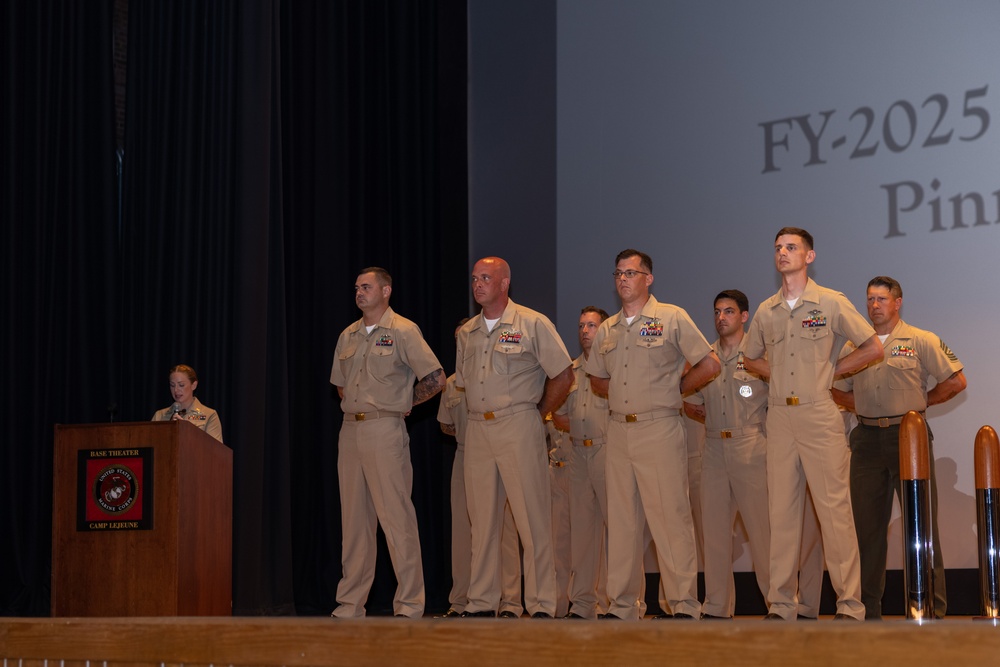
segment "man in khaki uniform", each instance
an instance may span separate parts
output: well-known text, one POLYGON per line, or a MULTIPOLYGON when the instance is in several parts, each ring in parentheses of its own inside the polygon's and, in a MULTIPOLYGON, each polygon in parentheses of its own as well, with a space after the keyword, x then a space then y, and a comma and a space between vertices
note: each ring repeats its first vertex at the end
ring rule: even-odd
POLYGON ((345 418, 339 436, 338 469, 340 484, 343 540, 342 558, 343 576, 337 588, 337 607, 331 615, 340 618, 362 617, 374 575, 376 556, 376 521, 382 524, 398 584, 393 604, 395 616, 422 617, 425 601, 421 556, 415 511, 411 500, 412 474, 408 435, 403 417, 415 406, 431 398, 446 385, 442 367, 413 322, 394 313, 388 304, 392 289, 391 278, 385 269, 373 267, 362 270, 355 284, 355 301, 364 316, 342 332, 337 342, 330 381, 337 388, 345 418))
POLYGON ((456 387, 465 388, 469 418, 466 441, 465 476, 472 530, 472 570, 468 603, 464 616, 495 616, 500 600, 499 546, 504 504, 509 502, 524 550, 525 608, 535 618, 551 618, 556 610, 556 588, 552 544, 551 505, 547 450, 543 417, 561 405, 572 382, 571 360, 552 323, 543 315, 509 300, 510 268, 504 260, 492 256, 476 262, 472 275, 473 296, 483 310, 460 329, 457 344, 456 387))
MULTIPOLYGON (((453 585, 449 595, 449 609, 442 617, 447 618, 459 617, 468 604, 468 592, 471 573, 471 522, 469 516, 464 473, 465 443, 467 420, 467 407, 464 391, 459 391, 455 385, 455 374, 447 378, 447 385, 442 393, 437 417, 442 432, 455 437, 457 446, 452 469, 450 493, 452 526, 451 547, 453 585)), ((501 562, 503 587, 500 608, 500 616, 506 618, 518 618, 522 615, 520 545, 508 502, 505 507, 501 552, 501 562)), ((459 327, 470 319, 465 318, 459 323, 459 327)))
POLYGON ((601 577, 601 564, 605 562, 607 521, 606 458, 605 442, 609 415, 607 398, 594 394, 583 365, 592 352, 593 343, 600 325, 609 315, 603 310, 592 305, 582 309, 578 324, 578 336, 582 354, 573 361, 574 383, 566 400, 554 416, 556 427, 569 434, 572 446, 569 464, 570 480, 570 536, 572 583, 569 595, 570 603, 569 618, 593 619, 607 609, 606 576, 601 577))
POLYGON ((748 535, 751 556, 761 594, 767 597, 768 584, 770 529, 768 515, 765 424, 767 409, 767 384, 763 379, 746 371, 739 348, 744 335, 743 327, 749 316, 749 301, 740 290, 726 290, 716 296, 714 304, 714 323, 719 336, 713 347, 722 364, 722 372, 684 403, 685 409, 692 418, 705 421, 706 439, 702 460, 701 492, 705 587, 703 619, 731 618, 735 608, 735 590, 732 568, 733 527, 736 511, 740 513, 748 535))
POLYGON ((769 512, 771 531, 769 609, 767 618, 791 620, 796 619, 796 597, 806 483, 811 491, 821 530, 828 572, 838 597, 836 619, 864 619, 864 608, 860 601, 860 566, 849 493, 849 458, 842 417, 830 394, 834 376, 857 370, 882 355, 882 345, 869 325, 843 294, 820 286, 807 276, 807 268, 815 259, 812 235, 799 228, 782 228, 775 237, 775 266, 783 278, 780 291, 759 306, 743 342, 747 370, 769 379, 769 408, 766 421, 769 512), (848 339, 858 348, 838 361, 839 352, 848 339))
MULTIPOLYGON (((867 313, 883 345, 884 356, 843 381, 845 391, 833 390, 835 401, 857 414, 858 424, 851 433, 850 490, 860 554, 862 600, 865 606, 867 619, 880 619, 887 555, 887 534, 894 494, 898 496, 900 487, 899 450, 899 430, 903 415, 912 410, 923 413, 927 407, 949 400, 966 388, 967 384, 959 358, 935 334, 912 326, 901 320, 902 290, 899 282, 887 276, 876 276, 867 285, 867 313), (926 387, 930 376, 937 382, 929 392, 926 387)), ((937 521, 937 496, 932 435, 928 429, 930 467, 935 613, 938 618, 945 616, 947 605, 943 559, 937 521)))
POLYGON ((700 619, 701 608, 697 598, 697 552, 688 483, 688 453, 682 416, 682 393, 697 390, 720 370, 717 356, 684 309, 657 301, 649 292, 653 282, 652 261, 647 254, 628 248, 616 257, 615 283, 623 309, 602 323, 593 344, 593 352, 584 364, 595 393, 608 396, 611 418, 608 428, 606 475, 608 499, 608 591, 610 606, 607 618, 638 619, 644 575, 642 565, 644 521, 648 523, 655 547, 667 603, 675 618, 700 619), (692 368, 681 377, 687 362, 692 368))

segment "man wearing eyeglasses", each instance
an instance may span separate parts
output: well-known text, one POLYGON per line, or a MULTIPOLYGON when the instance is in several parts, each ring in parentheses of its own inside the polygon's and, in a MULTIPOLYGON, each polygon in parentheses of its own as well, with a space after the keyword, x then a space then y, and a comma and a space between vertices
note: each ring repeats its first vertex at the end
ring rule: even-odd
POLYGON ((656 549, 664 591, 674 619, 699 619, 702 611, 697 596, 697 549, 688 488, 688 455, 682 413, 682 394, 699 389, 721 370, 718 357, 685 310, 673 305, 659 302, 649 292, 654 280, 650 256, 629 248, 616 256, 615 283, 623 308, 601 324, 585 367, 596 394, 608 396, 611 417, 608 427, 606 463, 609 527, 608 575, 609 619, 638 619, 644 573, 642 566, 644 521, 648 523, 656 549))

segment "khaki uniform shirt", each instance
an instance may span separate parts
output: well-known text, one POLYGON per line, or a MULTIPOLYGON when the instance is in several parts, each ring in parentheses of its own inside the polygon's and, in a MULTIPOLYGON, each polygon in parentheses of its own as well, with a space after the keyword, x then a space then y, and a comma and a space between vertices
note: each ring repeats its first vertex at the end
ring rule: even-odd
POLYGON ((605 320, 599 329, 594 341, 591 354, 584 367, 587 373, 600 378, 610 378, 609 393, 609 405, 611 410, 618 413, 644 413, 662 409, 679 409, 683 406, 680 391, 681 375, 686 361, 695 365, 711 351, 711 347, 684 309, 670 304, 660 303, 651 295, 642 309, 629 326, 622 311, 605 320))
MULTIPOLYGON (((221 423, 217 411, 202 404, 198 398, 194 397, 191 409, 182 416, 184 420, 194 424, 219 441, 223 442, 221 423)), ((159 410, 153 415, 152 421, 168 421, 173 419, 173 405, 166 408, 159 410)))
POLYGON ((909 325, 900 319, 883 343, 884 357, 843 380, 847 392, 853 389, 856 414, 866 417, 889 417, 902 415, 911 410, 924 411, 927 407, 927 378, 932 375, 939 384, 964 368, 957 357, 936 334, 909 325))
POLYGON ((455 384, 456 377, 453 373, 447 380, 446 386, 441 395, 437 419, 440 423, 454 426, 456 433, 455 437, 458 444, 464 445, 466 428, 468 420, 466 403, 464 390, 459 390, 455 384))
POLYGON ((843 294, 818 285, 810 278, 794 309, 790 310, 780 291, 759 306, 746 335, 742 347, 746 357, 754 359, 767 355, 770 367, 769 392, 771 404, 787 405, 786 399, 794 397, 805 403, 829 398, 835 365, 841 350, 847 340, 859 346, 874 335, 874 329, 843 294))
POLYGON ((509 300, 506 308, 493 330, 488 332, 481 313, 474 317, 459 330, 457 343, 456 386, 465 388, 467 404, 470 411, 480 413, 500 410, 522 404, 538 404, 542 398, 546 378, 556 377, 572 364, 571 359, 555 328, 546 316, 509 300))
POLYGON ((702 402, 705 406, 705 425, 708 435, 717 437, 721 431, 741 428, 756 425, 765 426, 768 401, 768 386, 765 381, 744 369, 743 354, 737 350, 727 358, 723 354, 720 343, 716 341, 713 346, 721 362, 722 368, 719 374, 689 399, 685 399, 692 403, 702 402))
POLYGON ((412 408, 414 382, 443 367, 422 337, 421 331, 416 324, 387 308, 375 328, 368 334, 362 318, 348 327, 340 335, 336 347, 330 381, 335 386, 343 388, 344 394, 341 406, 345 413, 356 413, 382 410, 406 413, 412 408))
POLYGON ((582 355, 573 361, 574 381, 566 400, 556 412, 568 416, 570 421, 570 435, 573 440, 580 441, 590 440, 595 444, 601 444, 605 442, 609 417, 608 400, 593 393, 590 381, 583 367, 585 359, 582 355))

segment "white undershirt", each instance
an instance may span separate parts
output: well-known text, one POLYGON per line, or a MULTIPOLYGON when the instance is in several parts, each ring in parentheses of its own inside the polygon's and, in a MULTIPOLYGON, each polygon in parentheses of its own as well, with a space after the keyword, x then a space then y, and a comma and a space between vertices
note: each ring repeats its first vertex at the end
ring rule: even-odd
POLYGON ((366 325, 365 327, 368 334, 369 334, 379 325, 377 324, 369 326, 366 325))
POLYGON ((885 343, 886 339, 888 338, 890 334, 887 334, 883 335, 878 335, 878 337, 882 343, 885 343))
POLYGON ((628 325, 632 325, 631 324, 635 319, 638 315, 633 315, 635 316, 627 317, 625 318, 628 325))
POLYGON ((483 320, 487 326, 487 331, 491 331, 495 327, 498 322, 500 318, 499 317, 491 320, 484 317, 483 320))
POLYGON ((797 298, 789 300, 787 299, 786 298, 786 302, 791 310, 793 310, 797 302, 798 302, 798 298, 797 298))

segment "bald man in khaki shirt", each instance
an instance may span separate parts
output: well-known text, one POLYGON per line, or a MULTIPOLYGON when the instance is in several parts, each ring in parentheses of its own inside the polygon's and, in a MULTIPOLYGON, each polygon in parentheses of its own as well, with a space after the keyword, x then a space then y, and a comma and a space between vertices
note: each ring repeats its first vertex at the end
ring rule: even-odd
POLYGON ((468 606, 462 616, 495 616, 500 600, 500 578, 499 553, 504 503, 509 503, 524 550, 525 608, 534 618, 552 618, 556 611, 556 587, 552 539, 551 502, 546 435, 542 418, 562 404, 572 383, 571 359, 553 325, 544 315, 509 300, 510 266, 498 257, 487 257, 475 263, 472 279, 473 296, 483 310, 459 330, 457 350, 456 387, 465 388, 469 419, 466 437, 465 474, 472 530, 472 567, 468 606))

